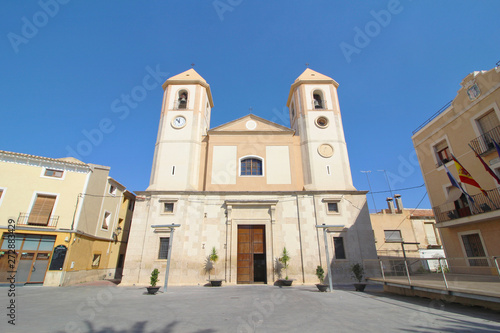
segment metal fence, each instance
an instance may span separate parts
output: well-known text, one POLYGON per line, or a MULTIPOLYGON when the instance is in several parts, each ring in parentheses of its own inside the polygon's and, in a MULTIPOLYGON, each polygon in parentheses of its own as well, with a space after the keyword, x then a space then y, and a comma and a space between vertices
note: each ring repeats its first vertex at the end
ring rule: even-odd
POLYGON ((22 226, 45 227, 54 228, 56 227, 58 222, 59 216, 52 216, 47 218, 47 222, 45 223, 40 223, 36 217, 31 216, 32 218, 30 219, 30 214, 28 213, 20 213, 20 214, 17 220, 17 226, 22 226))
MULTIPOLYGON (((383 282, 391 282, 411 285, 425 285, 449 288, 449 283, 472 282, 493 282, 500 283, 500 265, 499 261, 500 257, 434 258, 405 258, 390 257, 378 259, 365 259, 363 262, 365 271, 379 271, 383 282), (485 265, 479 266, 475 265, 473 261, 481 260, 485 265)), ((379 274, 375 274, 375 276, 367 276, 369 277, 380 279, 379 274)))

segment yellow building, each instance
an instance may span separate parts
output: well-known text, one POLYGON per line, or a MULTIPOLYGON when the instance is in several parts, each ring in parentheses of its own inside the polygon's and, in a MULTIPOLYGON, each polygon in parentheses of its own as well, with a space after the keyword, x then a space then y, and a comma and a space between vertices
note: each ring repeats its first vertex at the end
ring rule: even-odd
POLYGON ((126 190, 124 186, 109 176, 109 167, 92 164, 86 164, 73 158, 64 158, 56 159, 4 151, 0 152, 0 283, 5 283, 14 271, 16 283, 42 283, 46 286, 54 286, 71 284, 100 279, 113 279, 121 276, 135 196, 126 190))
POLYGON ((500 142, 500 67, 489 70, 473 72, 464 78, 454 100, 415 131, 412 138, 418 157, 422 172, 441 236, 445 252, 452 272, 459 273, 486 274, 497 273, 496 263, 492 257, 500 255, 500 195, 497 182, 487 171, 475 153, 479 154, 492 171, 499 175, 500 159, 493 142, 500 142), (460 180, 452 155, 456 158, 486 192, 483 194, 477 187, 461 182, 461 186, 468 196, 455 186, 447 175, 446 166, 456 180, 460 180))
POLYGON ((388 207, 375 214, 370 214, 370 217, 374 233, 378 258, 384 260, 384 264, 389 265, 391 270, 396 271, 404 268, 403 258, 413 259, 409 261, 417 264, 432 271, 437 269, 438 264, 437 260, 425 260, 428 258, 439 258, 444 256, 439 235, 435 227, 435 221, 433 212, 429 209, 418 209, 404 208, 402 202, 401 196, 396 193, 395 198, 387 198, 388 207))

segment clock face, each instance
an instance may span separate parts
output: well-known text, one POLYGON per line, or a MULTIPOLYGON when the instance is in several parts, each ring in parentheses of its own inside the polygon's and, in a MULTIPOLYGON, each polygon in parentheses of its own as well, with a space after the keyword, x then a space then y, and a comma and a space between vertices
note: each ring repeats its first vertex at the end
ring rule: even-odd
POLYGON ((173 119, 172 124, 173 127, 179 129, 185 126, 186 124, 186 119, 182 116, 178 116, 173 119))

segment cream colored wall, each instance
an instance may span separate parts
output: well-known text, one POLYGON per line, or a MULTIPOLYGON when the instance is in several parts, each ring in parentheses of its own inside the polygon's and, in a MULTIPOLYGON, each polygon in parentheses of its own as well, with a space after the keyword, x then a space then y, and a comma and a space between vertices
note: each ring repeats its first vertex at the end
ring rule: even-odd
POLYGON ((81 211, 80 215, 75 227, 79 230, 88 234, 94 235, 100 226, 102 221, 101 221, 103 197, 104 197, 107 183, 107 179, 109 172, 109 168, 104 168, 95 166, 89 180, 85 195, 80 199, 81 211))
MULTIPOLYGON (((443 166, 436 167, 437 160, 432 147, 444 138, 448 139, 450 150, 465 168, 484 189, 494 189, 497 185, 495 180, 487 173, 468 145, 471 141, 480 135, 475 124, 475 119, 489 110, 495 110, 500 120, 500 70, 492 69, 488 73, 477 75, 476 81, 482 93, 476 101, 470 101, 467 95, 466 89, 460 89, 451 107, 412 137, 431 202, 432 206, 442 205, 447 199, 445 188, 451 185, 443 166), (486 95, 491 89, 495 90, 490 95, 486 95)), ((482 157, 489 164, 498 157, 494 150, 487 155, 482 157)), ((464 184, 464 187, 469 194, 473 195, 481 192, 477 188, 464 184)), ((454 176, 458 179, 457 171, 453 163, 448 163, 447 166, 454 176)), ((500 167, 498 162, 491 167, 500 167)))
POLYGON ((291 165, 292 161, 290 158, 290 150, 288 146, 266 146, 266 161, 264 166, 266 171, 266 178, 267 184, 291 184, 291 165))
MULTIPOLYGON (((421 249, 427 249, 429 244, 424 229, 423 223, 436 221, 429 219, 415 219, 411 218, 412 209, 406 210, 405 208, 402 213, 394 213, 396 214, 384 213, 370 214, 370 217, 376 242, 377 252, 379 256, 394 256, 401 257, 403 256, 401 244, 399 243, 385 243, 385 237, 384 230, 400 230, 404 242, 417 242, 421 244, 417 245, 406 245, 405 248, 406 255, 409 257, 420 257, 418 250, 421 249)), ((438 240, 438 244, 440 242, 439 236, 436 229, 436 236, 438 240)))
POLYGON ((304 82, 296 87, 292 94, 291 104, 295 107, 296 115, 295 119, 291 118, 291 125, 301 139, 301 153, 303 157, 302 161, 303 177, 306 190, 346 189, 350 191, 354 189, 345 139, 336 87, 332 84, 321 84, 304 82), (314 90, 321 90, 326 101, 326 108, 319 110, 313 108, 313 94, 314 90), (318 154, 318 147, 323 144, 328 144, 332 146, 334 151, 333 156, 326 158, 318 154), (315 120, 320 116, 328 118, 329 123, 327 128, 320 128, 315 124, 315 120))
POLYGON ((97 222, 95 234, 96 236, 105 238, 112 239, 112 235, 118 225, 119 214, 123 199, 123 192, 125 189, 115 182, 111 181, 109 180, 105 183, 105 187, 103 195, 101 209, 99 219, 97 222), (108 229, 103 229, 102 226, 105 214, 105 212, 111 213, 109 221, 108 229), (115 186, 117 187, 116 194, 113 196, 109 191, 111 185, 115 186))
POLYGON ((201 177, 205 179, 203 189, 209 191, 279 191, 302 190, 303 188, 299 138, 289 135, 257 134, 235 135, 211 135, 207 144, 206 166, 201 167, 204 172, 201 177), (240 159, 248 156, 256 156, 263 159, 263 176, 239 176, 240 159), (279 167, 286 168, 276 177, 279 167), (288 156, 285 160, 286 155, 285 150, 288 150, 288 156), (282 158, 277 161, 277 156, 282 158), (227 153, 224 157, 220 156, 227 153), (276 153, 281 155, 274 155, 276 153))
POLYGON ((0 225, 6 226, 9 218, 13 218, 16 222, 20 213, 29 213, 36 199, 36 193, 56 195, 57 199, 51 216, 59 216, 57 227, 70 229, 73 219, 78 194, 82 192, 86 181, 86 175, 85 169, 81 169, 77 173, 74 167, 66 167, 60 164, 42 163, 38 165, 31 165, 0 162, 0 188, 4 188, 0 209, 0 225), (59 169, 65 169, 63 179, 43 177, 45 166, 50 168, 59 169))
MULTIPOLYGON (((216 267, 218 278, 226 279, 226 283, 235 284, 237 277, 237 225, 265 225, 268 283, 271 284, 278 278, 273 266, 285 245, 290 252, 291 259, 288 275, 299 283, 315 283, 317 279, 314 274, 317 265, 323 265, 326 271, 326 259, 322 232, 317 230, 315 225, 324 223, 346 225, 340 233, 345 237, 347 260, 333 260, 334 278, 336 283, 351 281, 348 269, 352 263, 376 258, 373 236, 364 195, 338 195, 341 213, 337 215, 326 214, 324 199, 331 199, 332 195, 260 195, 162 195, 152 195, 151 200, 137 201, 126 258, 122 285, 138 284, 147 286, 151 271, 155 268, 160 269, 160 286, 163 282, 166 260, 158 260, 159 238, 169 236, 169 232, 151 228, 152 224, 169 225, 177 222, 182 226, 175 229, 169 283, 173 285, 194 285, 207 283, 208 276, 203 269, 205 260, 214 245, 219 253, 219 261, 216 267), (174 214, 162 214, 162 199, 176 200, 174 214)), ((330 257, 334 259, 333 234, 328 234, 330 257)))
MULTIPOLYGON (((470 224, 447 228, 441 228, 440 230, 443 243, 445 246, 446 258, 465 258, 467 255, 463 247, 463 243, 461 239, 461 234, 470 232, 479 234, 482 241, 486 256, 500 256, 500 244, 498 240, 500 237, 500 229, 498 226, 500 219, 497 219, 489 221, 470 224)), ((452 259, 448 262, 453 273, 479 274, 492 274, 497 275, 496 268, 494 263, 491 259, 488 267, 476 267, 470 266, 468 260, 452 259)))

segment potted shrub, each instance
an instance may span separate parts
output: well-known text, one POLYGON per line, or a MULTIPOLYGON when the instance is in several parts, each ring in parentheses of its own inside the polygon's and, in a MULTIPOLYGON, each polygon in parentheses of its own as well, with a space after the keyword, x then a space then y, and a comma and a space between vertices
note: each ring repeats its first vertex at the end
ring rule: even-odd
POLYGON ((150 283, 151 284, 148 288, 147 286, 148 295, 149 294, 153 295, 157 293, 160 287, 156 287, 156 285, 159 280, 158 278, 159 274, 159 270, 156 268, 151 272, 150 283))
POLYGON ((317 286, 317 287, 320 292, 325 292, 328 290, 329 286, 329 285, 324 284, 324 280, 325 276, 324 275, 324 271, 323 269, 319 264, 316 269, 316 273, 315 273, 318 278, 320 283, 315 285, 317 286))
MULTIPOLYGON (((215 265, 219 258, 218 255, 216 248, 214 246, 208 258, 209 258, 209 260, 212 264, 214 271, 214 276, 215 274, 215 265)), ((219 286, 221 286, 222 282, 222 280, 218 279, 211 279, 210 276, 210 271, 209 274, 209 280, 212 287, 219 286)))
POLYGON ((366 283, 362 283, 363 278, 364 274, 364 269, 362 265, 358 263, 351 265, 351 271, 352 277, 359 283, 354 283, 355 290, 358 291, 364 291, 365 287, 366 287, 366 283))
POLYGON ((283 250, 281 257, 278 259, 282 266, 285 270, 285 279, 279 279, 279 282, 284 286, 291 286, 293 281, 294 280, 289 279, 287 272, 288 264, 289 266, 290 257, 288 252, 286 249, 286 247, 284 247, 283 250))

